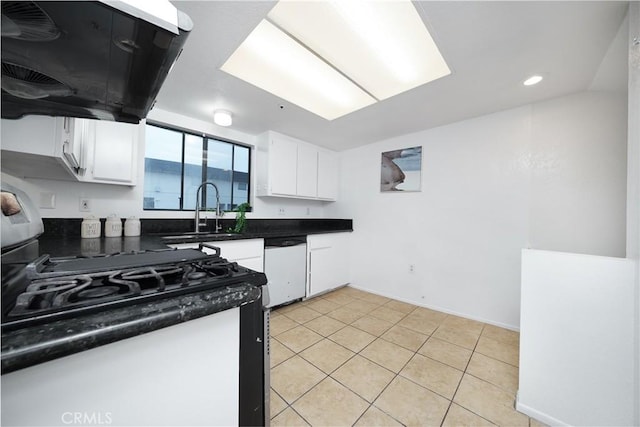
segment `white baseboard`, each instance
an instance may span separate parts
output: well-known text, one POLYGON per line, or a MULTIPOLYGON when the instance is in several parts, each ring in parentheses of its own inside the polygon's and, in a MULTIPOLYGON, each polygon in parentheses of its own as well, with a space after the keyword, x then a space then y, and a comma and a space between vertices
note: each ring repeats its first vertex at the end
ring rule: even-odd
POLYGON ((547 414, 539 411, 524 404, 519 401, 519 396, 516 396, 516 402, 515 406, 516 410, 549 426, 570 426, 570 425, 547 414))
POLYGON ((353 288, 389 298, 399 301, 426 308, 461 317, 468 319, 477 321, 499 327, 519 332, 519 327, 502 323, 479 317, 471 316, 465 313, 461 313, 437 306, 420 303, 393 295, 366 288, 349 283, 348 286, 353 288))

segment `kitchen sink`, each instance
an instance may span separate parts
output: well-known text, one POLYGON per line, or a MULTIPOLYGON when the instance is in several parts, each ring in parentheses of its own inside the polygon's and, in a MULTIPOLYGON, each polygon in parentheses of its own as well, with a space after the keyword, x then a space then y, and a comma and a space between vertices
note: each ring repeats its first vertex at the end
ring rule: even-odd
POLYGON ((225 233, 203 232, 187 232, 183 233, 177 233, 165 236, 160 236, 163 241, 181 242, 196 241, 200 242, 203 241, 218 240, 239 235, 236 233, 225 233))

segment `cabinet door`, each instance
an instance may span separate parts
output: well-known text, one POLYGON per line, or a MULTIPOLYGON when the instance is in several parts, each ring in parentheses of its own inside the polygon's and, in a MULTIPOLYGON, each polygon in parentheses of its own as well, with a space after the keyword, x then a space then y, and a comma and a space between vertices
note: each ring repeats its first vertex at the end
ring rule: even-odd
MULTIPOLYGON (((73 119, 59 117, 57 118, 45 116, 28 116, 15 120, 2 119, 1 127, 2 171, 21 177, 78 181, 76 171, 77 163, 71 164, 65 154, 73 154, 74 134, 72 125, 73 119), (63 153, 63 144, 66 140, 64 147, 65 153, 63 153)), ((75 148, 80 149, 79 144, 75 148)))
POLYGON ((350 233, 332 233, 328 234, 309 235, 307 239, 309 260, 308 275, 308 297, 336 288, 349 283, 349 241, 350 233))
POLYGON ((325 292, 338 286, 335 282, 333 271, 333 266, 335 258, 333 248, 329 247, 323 247, 325 248, 311 249, 309 252, 309 259, 308 263, 309 277, 308 281, 309 287, 307 297, 310 297, 325 292))
POLYGON ((318 151, 312 147, 304 145, 298 145, 297 156, 297 188, 296 193, 298 196, 309 197, 317 197, 317 187, 318 183, 317 179, 318 165, 318 151))
POLYGON ((135 184, 136 173, 137 143, 138 126, 131 124, 91 120, 91 135, 89 143, 93 143, 92 170, 91 179, 97 181, 106 181, 128 185, 135 184))
POLYGON ((237 262, 240 266, 259 272, 263 272, 264 268, 264 264, 263 257, 252 257, 250 258, 246 258, 233 260, 231 261, 237 262))
MULTIPOLYGON (((220 248, 220 256, 232 262, 236 262, 242 266, 260 272, 264 271, 264 239, 248 239, 246 240, 214 241, 206 242, 209 245, 220 248)), ((173 244, 168 246, 178 249, 199 249, 199 243, 185 243, 183 244, 173 244)), ((215 252, 205 247, 203 251, 209 255, 215 252)))
POLYGON ((86 120, 64 117, 59 119, 61 131, 61 139, 60 154, 62 158, 72 170, 76 171, 80 176, 85 172, 85 165, 84 146, 86 137, 87 127, 86 120))
POLYGON ((296 142, 280 137, 274 137, 270 140, 269 155, 269 163, 270 193, 295 196, 296 194, 297 156, 297 146, 296 142))
POLYGON ((13 120, 7 119, 1 119, 1 134, 2 150, 33 154, 45 156, 53 156, 55 149, 56 127, 57 125, 56 118, 45 116, 26 116, 22 118, 13 120))
POLYGON ((337 157, 331 153, 323 151, 318 151, 318 163, 317 174, 318 178, 317 189, 317 197, 326 200, 336 200, 338 191, 338 164, 337 157))

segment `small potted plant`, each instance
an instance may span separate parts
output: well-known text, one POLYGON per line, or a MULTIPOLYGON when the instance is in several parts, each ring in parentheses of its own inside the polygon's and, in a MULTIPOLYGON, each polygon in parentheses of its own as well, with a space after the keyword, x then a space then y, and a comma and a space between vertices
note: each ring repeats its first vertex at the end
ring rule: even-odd
POLYGON ((236 233, 241 233, 245 230, 246 226, 246 218, 245 214, 250 208, 250 203, 243 203, 239 205, 235 208, 236 214, 236 221, 234 229, 230 229, 230 231, 236 233))

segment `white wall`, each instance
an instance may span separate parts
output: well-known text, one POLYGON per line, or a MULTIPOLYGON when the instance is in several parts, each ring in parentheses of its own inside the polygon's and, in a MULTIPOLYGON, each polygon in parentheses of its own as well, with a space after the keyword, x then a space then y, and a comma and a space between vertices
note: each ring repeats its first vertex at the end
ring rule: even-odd
POLYGON ((355 230, 352 237, 352 284, 368 290, 437 309, 512 328, 518 328, 520 301, 520 249, 529 247, 624 257, 625 247, 624 213, 625 209, 626 115, 624 96, 597 92, 586 92, 480 117, 342 152, 342 184, 340 201, 328 209, 327 215, 353 217, 355 230), (380 152, 418 145, 423 147, 422 191, 417 193, 379 193, 380 152), (409 273, 409 264, 415 265, 415 273, 409 273))
POLYGON ((628 50, 629 65, 628 98, 629 117, 628 142, 628 170, 627 193, 627 257, 636 261, 635 291, 636 312, 635 323, 635 346, 636 350, 635 359, 635 425, 640 425, 640 268, 640 134, 640 44, 636 42, 640 39, 640 2, 631 2, 628 15, 629 19, 628 50))
POLYGON ((517 409, 549 425, 600 426, 627 426, 638 425, 634 421, 634 406, 636 402, 634 372, 635 262, 629 259, 533 250, 523 250, 522 255, 522 319, 520 341, 519 386, 517 409))
POLYGON ((531 143, 531 181, 529 201, 530 211, 530 247, 561 251, 620 257, 625 257, 626 213, 626 161, 627 113, 626 98, 601 92, 586 92, 575 95, 532 105, 531 143))
MULTIPOLYGON (((134 187, 116 185, 94 184, 66 181, 26 178, 26 186, 29 196, 38 204, 42 193, 54 193, 56 202, 54 209, 41 208, 40 212, 43 218, 81 218, 89 214, 103 218, 114 212, 121 217, 136 216, 142 218, 193 218, 193 211, 178 212, 174 211, 144 211, 142 207, 144 175, 144 141, 141 142, 138 153, 138 185, 134 187), (90 198, 92 211, 88 213, 79 211, 79 198, 90 198)), ((276 198, 259 198, 252 194, 252 202, 253 212, 247 214, 247 218, 313 218, 324 217, 326 202, 276 198), (279 212, 284 209, 284 215, 279 212)), ((252 146, 256 143, 255 136, 166 111, 153 109, 147 120, 157 123, 174 126, 186 130, 200 132, 252 146)), ((2 180, 16 182, 17 178, 3 173, 2 180)), ((256 174, 253 170, 252 179, 252 189, 256 188, 256 174)), ((234 218, 236 214, 230 213, 224 217, 234 218)), ((255 166, 255 158, 251 161, 255 166)))

